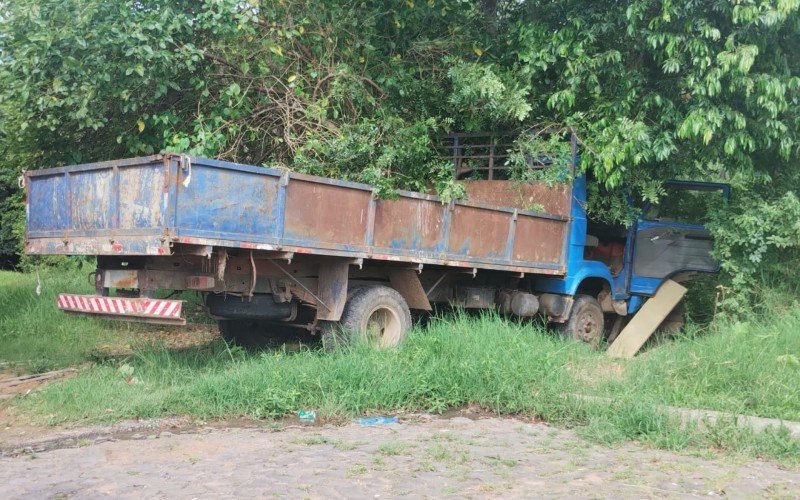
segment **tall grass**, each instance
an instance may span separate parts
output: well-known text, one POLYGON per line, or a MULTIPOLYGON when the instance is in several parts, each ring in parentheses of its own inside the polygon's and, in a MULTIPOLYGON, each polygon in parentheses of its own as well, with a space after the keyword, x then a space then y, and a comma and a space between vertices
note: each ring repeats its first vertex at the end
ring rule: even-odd
POLYGON ((87 270, 66 270, 44 269, 38 273, 28 274, 0 271, 0 362, 7 363, 23 371, 44 371, 83 362, 90 358, 93 351, 105 342, 113 342, 133 327, 127 324, 115 323, 69 315, 58 310, 56 305, 57 295, 62 292, 83 293, 93 293, 93 289, 88 283, 86 277, 87 270))
POLYGON ((223 342, 177 352, 158 347, 140 351, 120 373, 118 364, 107 364, 58 386, 57 390, 45 391, 37 404, 59 409, 59 419, 85 418, 92 420, 125 417, 150 417, 168 413, 190 414, 200 417, 241 416, 257 417, 280 416, 303 408, 314 409, 324 415, 345 415, 406 410, 443 411, 449 408, 470 403, 482 405, 494 411, 514 413, 533 409, 540 398, 574 392, 579 388, 565 367, 596 355, 584 346, 565 343, 546 333, 488 316, 473 318, 462 315, 451 319, 435 321, 424 331, 414 331, 400 350, 374 351, 363 345, 343 352, 327 353, 318 349, 307 349, 297 352, 278 350, 255 355, 228 349, 223 342), (129 371, 133 368, 134 383, 126 382, 129 371))
MULTIPOLYGON (((441 412, 464 405, 477 405, 495 413, 528 415, 561 425, 577 426, 584 435, 605 443, 634 439, 665 448, 712 447, 789 460, 800 458, 800 444, 782 432, 752 433, 724 420, 711 426, 683 426, 662 409, 665 404, 795 420, 800 420, 800 307, 782 297, 766 297, 775 307, 747 324, 721 321, 703 327, 691 326, 677 338, 654 345, 631 361, 612 360, 582 344, 566 341, 536 326, 510 321, 491 314, 476 316, 458 314, 435 319, 424 329, 415 329, 400 349, 379 352, 363 346, 330 354, 313 347, 294 352, 282 349, 253 354, 229 347, 220 340, 203 346, 173 351, 158 345, 144 346, 127 358, 98 362, 80 375, 13 402, 19 410, 54 423, 102 422, 177 414, 206 418, 246 417, 259 418, 281 417, 302 409, 313 409, 323 418, 414 411, 441 412)), ((81 362, 98 344, 125 333, 109 329, 110 323, 63 315, 54 308, 57 291, 87 291, 76 274, 43 276, 42 296, 35 295, 35 278, 0 272, 0 360, 26 360, 40 366, 81 362)))
POLYGON ((609 394, 619 394, 627 391, 645 395, 661 403, 684 407, 710 409, 735 413, 800 421, 800 307, 797 296, 776 288, 763 290, 759 313, 746 315, 747 321, 725 318, 703 328, 690 324, 683 333, 635 358, 625 365, 625 376, 617 380, 610 380, 601 389, 609 394))
POLYGON ((611 395, 629 392, 646 395, 653 400, 666 404, 684 407, 711 409, 735 413, 800 421, 800 321, 800 307, 768 321, 734 322, 717 325, 708 332, 692 331, 654 349, 626 364, 624 377, 610 381, 600 390, 611 395))
MULTIPOLYGON (((688 364, 657 371, 665 360, 659 350, 685 349, 679 341, 664 345, 618 372, 619 364, 581 344, 564 341, 542 330, 489 315, 477 317, 460 315, 433 321, 426 330, 416 330, 399 350, 375 351, 365 347, 329 354, 315 348, 292 352, 280 350, 254 355, 218 343, 174 352, 155 345, 122 362, 109 362, 18 402, 21 410, 48 418, 50 422, 99 422, 177 414, 206 418, 246 417, 257 418, 281 417, 303 409, 313 409, 323 418, 416 411, 440 412, 464 405, 478 405, 494 413, 527 415, 560 425, 579 427, 581 433, 597 441, 612 443, 633 439, 669 449, 695 447, 725 449, 789 461, 800 459, 800 442, 779 431, 758 434, 737 427, 733 421, 722 421, 710 426, 686 426, 665 412, 662 385, 689 380, 698 367, 688 364), (588 399, 581 396, 605 394, 606 398, 588 399), (639 380, 646 373, 649 380, 639 380)), ((738 406, 715 396, 715 384, 706 384, 692 394, 697 407, 713 408, 720 401, 727 402, 716 409, 738 406)), ((715 365, 721 357, 713 356, 715 343, 709 334, 709 345, 702 345, 702 338, 685 343, 707 353, 705 364, 715 365)), ((776 408, 763 405, 761 413, 768 414, 776 408)), ((705 378, 725 378, 721 372, 705 378)))

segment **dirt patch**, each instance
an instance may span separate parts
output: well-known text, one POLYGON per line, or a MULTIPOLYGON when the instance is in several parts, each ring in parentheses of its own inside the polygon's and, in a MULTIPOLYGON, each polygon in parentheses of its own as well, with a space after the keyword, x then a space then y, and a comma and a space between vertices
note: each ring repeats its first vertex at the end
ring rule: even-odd
POLYGON ((53 432, 53 428, 49 428, 33 425, 28 416, 19 415, 9 408, 9 404, 14 398, 28 394, 56 381, 75 376, 79 371, 78 367, 41 374, 19 375, 18 373, 9 371, 0 374, 0 443, 6 443, 14 441, 31 439, 44 434, 53 432))
POLYGON ((20 394, 27 394, 44 386, 56 380, 68 378, 78 373, 78 368, 69 368, 44 373, 24 374, 20 375, 15 372, 10 372, 0 373, 0 400, 9 399, 20 394))
POLYGON ((46 429, 32 425, 29 418, 17 415, 8 409, 9 404, 14 398, 28 394, 56 381, 75 376, 79 371, 78 367, 44 373, 21 375, 13 371, 0 372, 0 443, 6 442, 13 439, 21 439, 42 434, 46 429))
POLYGON ((35 426, 6 411, 0 410, 0 420, 5 423, 4 432, 0 434, 0 457, 18 456, 83 446, 110 441, 133 440, 171 430, 189 432, 195 429, 196 423, 189 418, 177 417, 147 420, 125 421, 110 426, 98 425, 80 428, 53 427, 35 426))
MULTIPOLYGON (((9 407, 13 399, 41 389, 48 385, 76 375, 89 366, 89 364, 45 373, 27 374, 21 372, 19 368, 7 363, 0 368, 0 445, 26 440, 34 440, 58 431, 64 431, 65 427, 44 427, 30 424, 30 417, 18 415, 9 407)), ((134 329, 127 334, 115 336, 116 342, 100 345, 94 354, 97 359, 105 359, 130 356, 135 348, 157 345, 173 350, 185 349, 204 346, 220 338, 217 326, 213 324, 189 324, 181 327, 163 326, 146 326, 134 329)))
POLYGON ((6 408, 4 403, 0 402, 0 443, 22 442, 31 439, 53 432, 54 430, 31 424, 30 419, 13 413, 6 408))
POLYGON ((208 324, 196 323, 182 326, 150 325, 141 326, 125 335, 118 336, 116 341, 101 344, 94 353, 97 358, 121 357, 133 354, 133 349, 151 346, 163 346, 168 349, 184 349, 204 346, 220 338, 218 328, 215 324, 208 324))

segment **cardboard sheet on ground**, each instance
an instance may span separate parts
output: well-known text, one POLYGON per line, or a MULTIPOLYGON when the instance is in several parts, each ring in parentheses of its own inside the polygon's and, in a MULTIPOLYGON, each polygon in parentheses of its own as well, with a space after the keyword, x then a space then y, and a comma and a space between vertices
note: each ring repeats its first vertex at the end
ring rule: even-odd
POLYGON ((625 358, 632 358, 680 301, 687 292, 686 288, 671 280, 666 280, 659 288, 654 296, 647 301, 609 347, 607 353, 610 357, 625 358))

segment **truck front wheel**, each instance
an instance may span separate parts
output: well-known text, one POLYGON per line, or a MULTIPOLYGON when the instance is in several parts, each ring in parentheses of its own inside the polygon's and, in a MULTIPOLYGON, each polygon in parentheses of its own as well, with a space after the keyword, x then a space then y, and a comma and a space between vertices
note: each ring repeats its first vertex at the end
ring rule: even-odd
POLYGON ((581 340, 589 344, 593 347, 598 347, 603 339, 605 318, 602 308, 599 303, 594 297, 586 295, 577 295, 575 299, 567 321, 556 328, 565 336, 577 340, 581 340))
POLYGON ((347 346, 362 341, 379 348, 391 348, 400 344, 411 326, 411 315, 407 304, 401 295, 395 290, 386 286, 372 286, 358 287, 351 291, 339 322, 326 322, 322 327, 322 341, 325 349, 331 350, 341 346, 347 346))

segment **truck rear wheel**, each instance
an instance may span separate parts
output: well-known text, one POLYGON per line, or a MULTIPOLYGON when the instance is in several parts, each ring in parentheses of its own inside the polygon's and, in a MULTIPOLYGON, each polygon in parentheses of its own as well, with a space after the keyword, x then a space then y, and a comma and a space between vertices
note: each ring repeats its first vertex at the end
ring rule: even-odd
POLYGON ((603 311, 598 301, 594 297, 587 295, 577 295, 575 299, 567 321, 557 327, 564 336, 577 340, 583 341, 594 347, 598 347, 603 339, 605 327, 605 319, 603 311))
POLYGON ((395 347, 401 343, 411 326, 411 315, 407 304, 401 295, 395 290, 386 286, 379 285, 354 288, 350 294, 339 322, 327 322, 322 328, 322 339, 325 349, 330 350, 362 341, 378 348, 388 348, 395 347))

